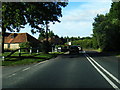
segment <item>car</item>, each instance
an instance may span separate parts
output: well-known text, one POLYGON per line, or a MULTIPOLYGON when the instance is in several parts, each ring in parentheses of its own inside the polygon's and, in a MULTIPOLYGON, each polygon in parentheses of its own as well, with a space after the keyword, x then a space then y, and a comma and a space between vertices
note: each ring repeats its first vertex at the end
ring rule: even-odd
POLYGON ((72 54, 78 54, 79 53, 79 49, 78 46, 70 46, 69 49, 69 53, 72 54))

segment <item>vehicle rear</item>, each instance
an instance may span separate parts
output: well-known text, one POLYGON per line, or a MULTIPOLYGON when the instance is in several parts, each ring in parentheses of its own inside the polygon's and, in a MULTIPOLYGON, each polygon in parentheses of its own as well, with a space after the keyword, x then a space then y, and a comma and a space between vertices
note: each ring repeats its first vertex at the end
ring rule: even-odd
POLYGON ((70 54, 78 54, 79 53, 79 49, 78 46, 70 46, 69 51, 70 54))

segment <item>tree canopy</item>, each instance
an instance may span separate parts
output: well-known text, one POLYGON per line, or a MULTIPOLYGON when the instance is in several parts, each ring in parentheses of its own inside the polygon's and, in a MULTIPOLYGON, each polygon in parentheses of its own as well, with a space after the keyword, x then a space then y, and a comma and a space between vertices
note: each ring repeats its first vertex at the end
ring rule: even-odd
POLYGON ((24 28, 24 25, 29 24, 32 28, 32 32, 35 33, 33 32, 38 32, 44 28, 40 26, 40 24, 43 25, 45 25, 47 20, 47 22, 53 22, 53 23, 57 22, 61 22, 59 21, 59 17, 62 17, 62 7, 64 7, 69 3, 63 2, 3 2, 2 5, 2 26, 4 29, 4 30, 8 29, 10 31, 14 31, 15 28, 18 32, 20 29, 20 28, 24 28))
POLYGON ((98 47, 103 51, 119 51, 120 49, 120 38, 119 40, 120 36, 120 2, 113 2, 110 9, 109 13, 108 13, 105 15, 99 14, 101 15, 97 15, 97 17, 95 17, 93 25, 93 32, 94 46, 98 47), (98 45, 95 45, 96 44, 98 45))
MULTIPOLYGON (((2 43, 2 52, 4 52, 4 35, 7 29, 8 30, 12 32, 16 31, 16 29, 18 33, 22 27, 23 29, 25 25, 28 24, 31 28, 31 32, 34 33, 44 31, 44 26, 48 24, 50 22, 54 22, 52 23, 59 22, 60 22, 59 17, 62 17, 62 7, 68 6, 66 5, 69 3, 65 2, 54 2, 50 1, 52 2, 3 2, 2 5, 2 34, 3 38, 2 43)), ((47 32, 47 28, 46 27, 46 32, 47 32)), ((46 34, 46 39, 47 37, 47 33, 46 34)))

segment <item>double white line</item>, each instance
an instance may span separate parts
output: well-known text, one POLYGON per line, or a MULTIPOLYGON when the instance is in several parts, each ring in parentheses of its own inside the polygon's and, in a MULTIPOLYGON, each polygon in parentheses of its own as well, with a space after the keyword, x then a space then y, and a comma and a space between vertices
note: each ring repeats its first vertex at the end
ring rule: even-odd
POLYGON ((88 59, 89 62, 91 63, 93 66, 108 82, 113 88, 117 90, 120 90, 117 85, 108 78, 108 76, 105 75, 101 70, 103 70, 104 72, 106 72, 107 75, 109 75, 112 79, 114 79, 117 83, 120 84, 120 80, 119 80, 99 64, 92 58, 88 54, 85 53, 84 55, 85 55, 85 57, 88 59), (93 62, 95 62, 93 63, 93 62), (94 63, 96 63, 94 64, 94 63), (97 64, 95 65, 95 64, 97 64), (98 68, 98 67, 100 67, 98 68), (99 69, 99 68, 101 68, 99 69), (102 69, 100 70, 100 69, 102 69))

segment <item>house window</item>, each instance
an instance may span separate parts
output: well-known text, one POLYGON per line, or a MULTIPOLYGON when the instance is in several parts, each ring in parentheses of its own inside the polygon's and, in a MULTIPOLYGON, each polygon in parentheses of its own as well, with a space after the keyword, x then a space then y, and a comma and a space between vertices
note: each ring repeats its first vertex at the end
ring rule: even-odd
POLYGON ((14 38, 14 35, 11 35, 11 38, 14 38))
POLYGON ((8 48, 10 48, 10 44, 8 44, 8 48))

